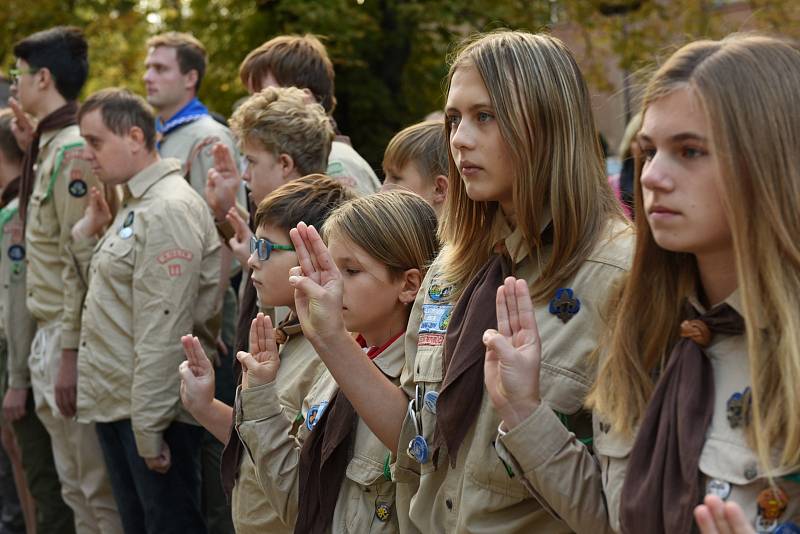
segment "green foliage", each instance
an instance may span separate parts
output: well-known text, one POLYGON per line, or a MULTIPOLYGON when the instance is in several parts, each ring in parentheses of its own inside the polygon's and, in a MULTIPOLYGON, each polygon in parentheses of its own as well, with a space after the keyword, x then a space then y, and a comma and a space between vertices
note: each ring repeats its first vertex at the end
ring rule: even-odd
MULTIPOLYGON (((462 37, 474 32, 506 27, 536 31, 549 24, 554 13, 559 21, 577 25, 586 54, 582 66, 595 90, 617 90, 607 78, 607 57, 612 54, 620 68, 632 72, 648 64, 668 44, 679 44, 700 36, 717 37, 738 29, 716 5, 727 2, 707 0, 642 1, 638 10, 623 15, 609 16, 601 14, 604 5, 625 4, 631 0, 572 0, 557 2, 546 0, 464 0, 457 2, 436 0, 76 0, 6 0, 0 14, 0 58, 4 67, 13 63, 12 46, 16 40, 35 31, 59 24, 73 24, 84 28, 90 43, 91 74, 84 95, 103 87, 124 86, 141 93, 145 42, 150 35, 170 29, 191 32, 205 44, 211 58, 200 96, 210 108, 228 116, 234 103, 246 93, 238 78, 238 67, 247 52, 274 36, 285 33, 313 33, 323 37, 336 69, 337 108, 334 114, 342 131, 351 137, 355 146, 375 167, 379 167, 387 140, 399 129, 422 119, 428 113, 442 108, 448 55, 462 37)), ((749 0, 754 13, 747 21, 748 26, 783 33, 799 32, 800 8, 793 0, 749 0)))

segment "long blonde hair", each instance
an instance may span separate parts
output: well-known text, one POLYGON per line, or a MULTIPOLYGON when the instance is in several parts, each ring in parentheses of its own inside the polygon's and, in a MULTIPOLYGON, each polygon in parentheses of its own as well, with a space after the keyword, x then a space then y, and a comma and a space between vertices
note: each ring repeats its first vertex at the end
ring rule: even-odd
MULTIPOLYGON (((720 41, 701 41, 689 44, 674 54, 656 73, 647 87, 644 100, 644 114, 651 103, 679 88, 690 88, 699 100, 711 126, 711 142, 719 164, 721 198, 731 230, 739 290, 742 302, 752 385, 752 403, 748 436, 766 470, 772 468, 771 449, 779 444, 779 469, 800 465, 800 247, 796 238, 800 233, 800 120, 792 110, 796 107, 800 77, 800 53, 793 43, 765 36, 735 35, 720 41)), ((678 330, 683 299, 696 288, 698 273, 694 255, 665 251, 655 243, 642 206, 639 163, 636 181, 637 241, 632 270, 617 303, 618 309, 606 349, 608 353, 589 402, 615 429, 630 433, 642 418, 659 369, 664 366, 678 330)))
MULTIPOLYGON (((505 30, 473 37, 465 43, 452 62, 448 78, 448 90, 455 70, 468 66, 476 68, 487 88, 498 122, 501 134, 511 154, 514 177, 513 199, 516 222, 533 253, 540 244, 541 217, 549 206, 553 221, 553 252, 532 287, 532 296, 539 302, 549 299, 562 282, 573 275, 598 241, 610 218, 623 217, 606 180, 600 147, 594 123, 589 92, 576 62, 564 44, 556 38, 547 35, 505 30)), ((497 202, 479 202, 470 199, 450 153, 448 197, 440 227, 440 238, 444 244, 442 265, 444 278, 454 285, 456 292, 486 263, 499 236, 492 234, 494 218, 500 216, 497 202)), ((452 128, 446 124, 448 139, 452 128)))

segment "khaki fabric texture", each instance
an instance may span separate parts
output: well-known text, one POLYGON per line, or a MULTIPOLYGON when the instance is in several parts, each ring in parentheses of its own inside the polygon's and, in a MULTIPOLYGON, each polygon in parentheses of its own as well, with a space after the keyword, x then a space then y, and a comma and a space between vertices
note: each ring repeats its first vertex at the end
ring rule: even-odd
MULTIPOLYGON (((628 459, 635 437, 621 435, 595 416, 593 426, 594 446, 598 462, 591 457, 586 449, 550 415, 543 403, 527 420, 498 440, 498 453, 506 459, 531 490, 541 496, 576 532, 594 534, 619 531, 619 507, 628 459), (574 471, 559 477, 552 477, 552 471, 561 465, 573 465, 574 471), (531 447, 532 438, 536 440, 537 447, 531 447)), ((751 383, 745 335, 731 336, 717 334, 705 351, 711 360, 715 379, 714 412, 699 463, 706 493, 714 493, 740 505, 757 532, 769 532, 785 521, 800 524, 800 484, 786 472, 776 473, 775 483, 786 495, 789 505, 774 519, 770 511, 759 511, 758 496, 769 487, 769 483, 746 439, 742 425, 732 429, 728 419, 728 401, 734 394, 743 392, 751 383)), ((724 301, 741 313, 742 309, 739 295, 737 291, 724 301)), ((691 304, 702 314, 706 311, 696 299, 690 299, 691 304)))
MULTIPOLYGON (((313 426, 313 421, 320 417, 339 388, 333 377, 326 369, 309 391, 303 403, 305 420, 292 440, 290 433, 293 423, 286 411, 272 410, 272 415, 254 420, 245 409, 243 420, 239 426, 240 434, 247 434, 246 446, 257 460, 256 467, 261 484, 266 488, 280 481, 281 491, 266 491, 275 509, 285 510, 284 520, 293 526, 299 513, 299 465, 300 451, 313 426), (316 415, 308 418, 308 409, 316 415)), ((386 477, 390 452, 359 417, 356 427, 352 458, 347 466, 344 483, 340 488, 330 532, 334 534, 345 533, 400 533, 395 502, 395 484, 386 477), (390 511, 384 521, 377 516, 378 507, 390 511)), ((400 337, 372 361, 397 384, 404 362, 404 338, 400 337)), ((270 389, 264 389, 259 396, 258 404, 276 406, 277 400, 270 389)))
MULTIPOLYGON (((447 450, 441 449, 438 456, 421 465, 405 452, 416 432, 411 418, 407 416, 401 434, 395 471, 403 504, 407 501, 409 518, 421 532, 570 532, 569 527, 544 509, 517 477, 511 477, 496 453, 493 445, 500 421, 484 390, 480 412, 464 440, 454 468, 450 468, 447 450)), ((609 292, 629 268, 633 239, 626 225, 620 222, 612 225, 574 276, 563 287, 573 289, 574 297, 580 300, 580 310, 565 323, 549 310, 549 302, 534 307, 542 342, 541 395, 553 409, 568 415, 579 412, 596 372, 590 358, 604 327, 604 308, 609 292)), ((401 385, 411 399, 419 385, 422 394, 440 389, 443 378, 443 340, 453 303, 447 296, 450 285, 439 276, 440 267, 436 262, 428 273, 413 309, 406 342, 406 362, 401 385)), ((536 258, 525 246, 519 229, 512 232, 499 217, 500 235, 505 235, 504 243, 511 256, 515 276, 533 283, 552 250, 552 245, 546 245, 536 258)), ((436 427, 436 414, 424 406, 421 410, 422 434, 431 448, 436 427)), ((572 466, 564 465, 563 473, 572 475, 572 466)), ((549 222, 549 216, 539 227, 543 231, 549 222)))
MULTIPOLYGON (((234 162, 239 162, 240 156, 235 138, 229 129, 209 116, 206 116, 180 127, 168 133, 162 140, 159 150, 160 155, 164 158, 176 158, 182 162, 181 174, 186 176, 188 172, 188 180, 193 189, 204 198, 208 172, 214 165, 212 150, 213 145, 217 142, 223 143, 230 151, 234 162)), ((242 188, 238 200, 242 205, 246 205, 246 199, 242 188)))
MULTIPOLYGON (((61 343, 63 349, 77 349, 80 334, 81 306, 85 293, 85 285, 79 278, 68 250, 72 240, 70 235, 73 225, 83 216, 88 199, 88 190, 93 186, 103 188, 92 171, 89 163, 81 158, 84 141, 80 136, 78 125, 73 125, 57 131, 49 131, 42 134, 38 158, 35 164, 36 180, 29 203, 26 233, 26 255, 29 267, 27 279, 27 305, 39 324, 59 319, 62 325, 61 343), (83 181, 82 187, 76 188, 70 186, 83 181)), ((91 248, 91 242, 81 244, 72 244, 73 251, 80 254, 87 253, 80 248, 91 248)))
POLYGON ((334 140, 331 146, 326 174, 338 180, 352 188, 361 195, 367 195, 378 191, 381 185, 373 169, 356 151, 353 147, 346 143, 334 140))
POLYGON ((84 422, 109 422, 131 418, 139 455, 143 457, 158 456, 162 443, 162 433, 173 420, 194 424, 193 418, 182 408, 179 396, 180 380, 176 368, 185 359, 179 337, 202 328, 217 314, 220 246, 212 218, 203 200, 180 175, 180 161, 165 158, 148 167, 130 179, 124 187, 123 205, 108 230, 96 245, 88 273, 89 287, 86 297, 78 365, 78 419, 84 422))
POLYGON ((26 291, 27 265, 26 261, 12 259, 11 247, 25 247, 22 222, 18 212, 18 199, 14 199, 5 208, 9 213, 15 212, 3 226, 0 235, 0 306, 1 310, 0 319, 4 336, 7 342, 7 373, 9 387, 20 388, 30 387, 30 375, 28 364, 31 344, 36 328, 36 323, 26 306, 26 291))
POLYGON ((296 432, 309 407, 304 404, 306 395, 326 370, 310 342, 301 334, 292 336, 286 344, 281 346, 280 354, 281 364, 275 380, 271 383, 243 390, 238 388, 235 406, 236 429, 244 444, 246 452, 234 490, 239 500, 233 504, 234 509, 247 510, 247 515, 233 518, 239 532, 293 532, 296 513, 296 496, 293 502, 288 497, 296 481, 295 465, 277 459, 287 457, 294 446, 296 432), (255 479, 261 491, 246 493, 245 488, 251 486, 255 479))
POLYGON ((46 429, 51 439, 53 459, 60 483, 63 500, 73 510, 76 533, 117 534, 123 531, 103 455, 93 424, 83 424, 62 416, 55 402, 54 385, 61 362, 61 326, 57 320, 38 327, 31 346, 30 364, 32 387, 37 416, 46 429))

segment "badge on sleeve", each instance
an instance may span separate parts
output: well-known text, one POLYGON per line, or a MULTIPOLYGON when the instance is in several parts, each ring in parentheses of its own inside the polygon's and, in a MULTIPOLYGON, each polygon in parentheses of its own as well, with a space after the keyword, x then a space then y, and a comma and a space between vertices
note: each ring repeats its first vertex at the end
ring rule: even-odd
POLYGON ((129 239, 133 234, 134 212, 130 211, 127 215, 125 219, 121 228, 119 229, 118 234, 122 239, 129 239))
POLYGON ((16 244, 9 247, 7 252, 10 259, 15 262, 19 262, 25 259, 25 249, 23 245, 16 244))
POLYGON ((390 519, 391 515, 391 506, 387 503, 376 503, 375 515, 378 520, 382 522, 386 522, 390 519))
POLYGON ((751 391, 748 386, 743 392, 736 392, 726 401, 726 412, 728 421, 731 428, 737 428, 744 425, 746 422, 746 413, 751 403, 751 391))
POLYGON ((79 178, 70 181, 68 188, 68 190, 71 196, 78 198, 85 196, 88 191, 88 187, 85 181, 79 178))
POLYGON ((790 522, 786 522, 778 525, 775 529, 772 534, 800 534, 800 527, 796 523, 790 522))
POLYGON ((567 323, 574 316, 580 311, 580 300, 575 297, 572 288, 561 288, 556 291, 555 296, 551 301, 549 307, 549 312, 559 318, 563 323, 567 323))
POLYGON ((770 487, 762 491, 758 496, 757 501, 758 513, 755 524, 757 532, 774 532, 778 525, 778 520, 785 510, 788 504, 788 496, 781 488, 777 487, 774 488, 770 487))
POLYGON ((428 294, 432 301, 437 302, 447 299, 452 292, 453 286, 445 286, 438 283, 439 282, 434 281, 431 285, 428 291, 428 294))

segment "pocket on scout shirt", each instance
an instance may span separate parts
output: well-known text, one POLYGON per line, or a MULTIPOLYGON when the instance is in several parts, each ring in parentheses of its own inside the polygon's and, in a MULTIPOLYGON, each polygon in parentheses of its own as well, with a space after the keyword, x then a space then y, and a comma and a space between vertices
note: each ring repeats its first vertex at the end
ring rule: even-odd
POLYGON ((56 218, 55 210, 47 209, 48 205, 52 204, 52 199, 48 198, 45 193, 40 192, 36 192, 31 195, 28 212, 36 215, 30 218, 28 224, 35 233, 48 236, 53 236, 59 233, 59 224, 56 218))
POLYGON ((394 513, 395 505, 394 483, 387 479, 388 467, 385 462, 386 448, 381 445, 380 447, 370 447, 353 457, 346 470, 346 477, 359 486, 347 496, 351 501, 348 507, 348 516, 345 520, 348 528, 348 532, 395 532, 391 517, 394 513), (385 458, 377 458, 381 452, 385 458), (368 524, 370 529, 363 530, 368 524))
POLYGON ((113 275, 116 280, 125 280, 132 279, 133 272, 134 258, 133 251, 135 238, 123 239, 116 235, 109 237, 102 245, 99 250, 103 260, 101 268, 107 269, 108 273, 113 275))
POLYGON ((602 470, 602 483, 609 509, 612 526, 618 525, 618 515, 622 489, 625 477, 627 463, 632 449, 634 437, 626 437, 610 429, 609 425, 601 421, 595 416, 593 421, 594 433, 593 445, 596 456, 601 464, 602 470))

